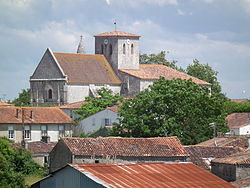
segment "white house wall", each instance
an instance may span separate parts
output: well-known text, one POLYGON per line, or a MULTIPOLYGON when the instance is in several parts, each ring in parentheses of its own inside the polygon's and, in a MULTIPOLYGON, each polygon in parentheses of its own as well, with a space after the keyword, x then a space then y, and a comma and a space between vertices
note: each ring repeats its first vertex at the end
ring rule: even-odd
POLYGON ((146 89, 151 85, 152 85, 154 81, 152 80, 140 80, 140 91, 142 91, 146 89))
POLYGON ((239 131, 240 135, 245 135, 250 134, 250 125, 246 125, 246 126, 239 128, 239 131))
POLYGON ((65 85, 67 93, 67 103, 71 103, 80 101, 84 100, 85 97, 89 96, 89 86, 87 85, 65 85))
POLYGON ((31 141, 40 141, 41 139, 41 126, 39 125, 32 125, 31 128, 31 141))

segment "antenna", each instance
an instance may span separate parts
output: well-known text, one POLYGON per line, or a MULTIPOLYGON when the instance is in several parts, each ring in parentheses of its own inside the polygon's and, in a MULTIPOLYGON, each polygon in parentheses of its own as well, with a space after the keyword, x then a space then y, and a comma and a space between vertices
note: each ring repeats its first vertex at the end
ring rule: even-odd
POLYGON ((117 28, 116 27, 116 23, 117 25, 116 20, 116 18, 114 22, 115 28, 115 32, 117 28))

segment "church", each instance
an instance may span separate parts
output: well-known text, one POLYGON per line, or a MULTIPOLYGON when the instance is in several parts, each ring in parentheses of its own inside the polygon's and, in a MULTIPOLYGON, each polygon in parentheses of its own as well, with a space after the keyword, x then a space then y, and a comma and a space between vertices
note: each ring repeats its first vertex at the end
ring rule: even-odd
POLYGON ((83 100, 88 96, 97 96, 97 90, 103 87, 111 89, 114 93, 118 93, 122 96, 134 96, 141 91, 149 87, 153 82, 161 77, 168 79, 180 78, 181 79, 191 79, 194 83, 211 88, 211 84, 166 66, 157 64, 139 64, 139 42, 140 36, 138 35, 115 30, 113 31, 94 35, 95 39, 95 54, 84 54, 83 45, 82 37, 76 53, 70 53, 54 52, 50 49, 46 50, 41 60, 30 79, 31 103, 33 106, 48 105, 62 105, 83 100))

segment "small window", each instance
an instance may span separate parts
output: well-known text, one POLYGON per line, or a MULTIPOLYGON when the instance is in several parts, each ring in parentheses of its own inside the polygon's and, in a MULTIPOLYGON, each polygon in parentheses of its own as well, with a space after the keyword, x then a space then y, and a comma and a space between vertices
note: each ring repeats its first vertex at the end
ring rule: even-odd
POLYGON ((104 124, 105 126, 109 126, 110 124, 110 119, 105 118, 104 120, 104 124))
POLYGON ((126 48, 124 43, 123 45, 123 54, 127 53, 126 52, 126 48))
POLYGON ((46 125, 42 125, 41 128, 41 136, 47 136, 47 126, 46 125))
POLYGON ((104 54, 104 47, 102 43, 101 48, 101 54, 104 54))
POLYGON ((48 156, 44 156, 44 163, 48 163, 48 156))
POLYGON ((14 139, 14 131, 13 126, 9 126, 8 129, 8 138, 10 139, 14 139))
POLYGON ((112 54, 112 47, 111 43, 109 47, 110 53, 111 56, 112 54))
POLYGON ((52 99, 52 89, 49 89, 48 92, 48 98, 51 99, 52 99))
POLYGON ((95 126, 95 118, 93 118, 92 121, 92 126, 95 126))
POLYGON ((99 163, 99 160, 95 160, 95 163, 99 163))
POLYGON ((65 129, 64 125, 59 125, 59 137, 65 137, 65 129))
POLYGON ((131 44, 131 54, 134 54, 134 46, 135 45, 131 44))
POLYGON ((29 126, 25 126, 24 135, 25 140, 26 139, 30 139, 30 127, 29 126))

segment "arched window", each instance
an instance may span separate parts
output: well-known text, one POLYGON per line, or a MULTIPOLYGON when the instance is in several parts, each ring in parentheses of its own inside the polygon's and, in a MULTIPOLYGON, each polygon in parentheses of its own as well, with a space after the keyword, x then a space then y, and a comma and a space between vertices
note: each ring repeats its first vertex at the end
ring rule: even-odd
POLYGON ((123 54, 127 53, 126 52, 125 44, 123 44, 123 54))
POLYGON ((101 48, 101 54, 104 54, 104 47, 102 43, 101 48))
POLYGON ((49 89, 48 92, 48 99, 52 99, 52 89, 49 89))
POLYGON ((131 44, 131 54, 134 54, 134 46, 135 45, 131 44))
POLYGON ((112 47, 111 43, 109 47, 110 52, 109 52, 111 56, 112 54, 112 47))

